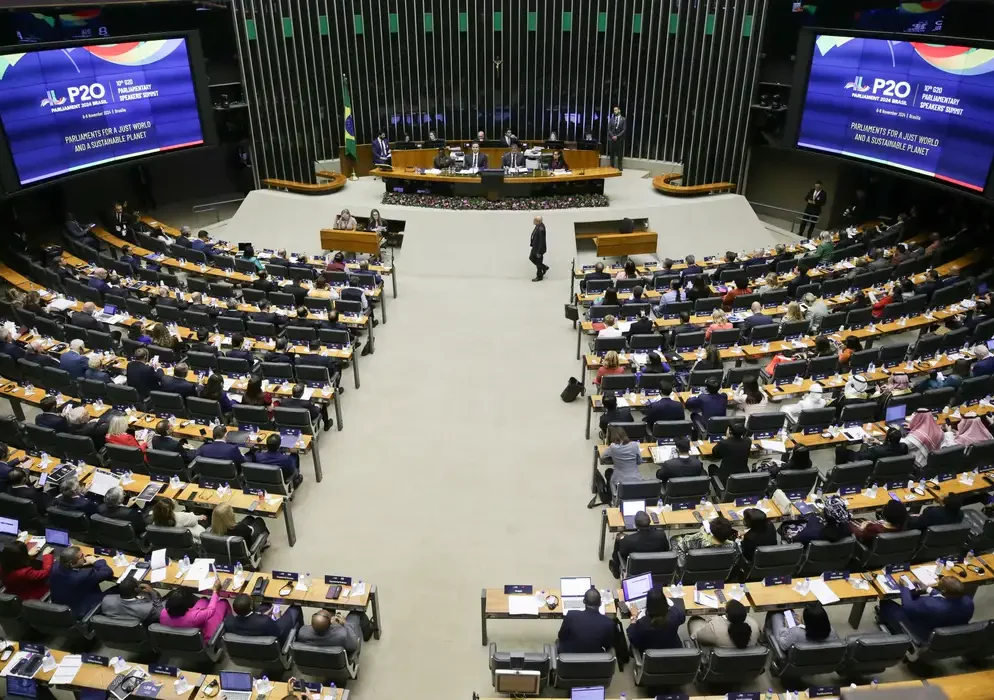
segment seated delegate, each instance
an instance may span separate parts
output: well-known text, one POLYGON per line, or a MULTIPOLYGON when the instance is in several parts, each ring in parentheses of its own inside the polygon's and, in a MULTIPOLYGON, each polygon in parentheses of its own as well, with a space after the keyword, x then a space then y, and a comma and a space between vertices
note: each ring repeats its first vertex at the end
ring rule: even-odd
POLYGON ((644 511, 639 511, 634 517, 635 531, 628 534, 622 534, 616 539, 609 567, 615 578, 620 578, 620 566, 627 558, 630 553, 641 553, 664 552, 669 551, 669 542, 664 529, 659 527, 652 527, 651 520, 648 514, 644 511))
POLYGON ((344 616, 339 613, 334 614, 328 610, 322 609, 312 614, 311 625, 303 625, 298 631, 295 642, 322 647, 340 647, 345 649, 350 661, 360 654, 363 638, 361 627, 361 613, 353 611, 344 616))
POLYGON ((627 635, 632 646, 642 652, 651 649, 682 648, 682 642, 679 636, 679 628, 687 618, 682 606, 670 604, 660 588, 653 588, 647 593, 644 615, 640 616, 636 606, 631 605, 632 615, 637 617, 636 621, 628 626, 627 635))
POLYGON ((300 607, 296 605, 290 605, 285 608, 279 619, 274 620, 268 612, 258 612, 251 596, 244 594, 240 594, 234 598, 232 609, 234 614, 225 620, 225 633, 236 634, 246 636, 270 636, 275 637, 282 643, 286 640, 291 631, 300 625, 302 616, 300 607))
POLYGON ((886 599, 880 603, 878 610, 879 621, 895 634, 904 632, 904 627, 918 640, 926 640, 936 627, 944 627, 968 624, 974 614, 974 599, 967 595, 964 583, 953 576, 942 576, 934 588, 927 591, 924 588, 901 586, 901 602, 886 599))
POLYGON ((201 631, 205 640, 211 639, 218 627, 222 624, 230 612, 229 604, 220 598, 221 583, 220 579, 215 579, 211 598, 198 598, 192 589, 187 587, 179 587, 170 593, 166 600, 164 609, 160 612, 159 621, 164 626, 180 628, 195 628, 201 631))
POLYGON ((591 587, 583 596, 584 610, 569 610, 564 618, 557 636, 557 645, 559 653, 596 653, 611 650, 614 645, 614 621, 600 612, 601 598, 599 591, 591 587))
POLYGON ((111 568, 104 560, 91 556, 85 556, 78 546, 69 546, 62 551, 52 569, 50 577, 51 602, 68 606, 76 618, 80 618, 101 603, 106 593, 99 584, 116 578, 111 568))

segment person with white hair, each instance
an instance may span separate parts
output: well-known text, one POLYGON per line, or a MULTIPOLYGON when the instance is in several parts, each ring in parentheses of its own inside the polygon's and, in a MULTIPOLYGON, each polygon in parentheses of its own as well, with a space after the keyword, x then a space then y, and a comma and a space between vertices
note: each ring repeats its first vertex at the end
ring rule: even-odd
POLYGON ((25 352, 14 340, 12 333, 6 327, 0 326, 0 351, 15 360, 19 359, 24 356, 25 352))
POLYGON ((107 430, 107 423, 93 419, 85 406, 78 406, 65 411, 65 416, 68 422, 70 433, 90 438, 96 450, 100 450, 104 447, 107 430))
POLYGON ((101 357, 97 355, 89 356, 88 363, 88 368, 85 373, 84 378, 90 380, 99 382, 104 384, 109 383, 112 379, 110 374, 102 369, 102 361, 101 357))
POLYGON ((146 523, 142 513, 139 509, 125 505, 125 493, 120 486, 109 488, 104 496, 104 502, 98 508, 98 514, 116 520, 128 522, 132 525, 136 535, 140 537, 146 531, 146 523))
POLYGON ((64 352, 60 358, 60 368, 68 372, 73 379, 76 380, 83 378, 89 366, 89 361, 83 354, 85 348, 82 340, 77 338, 70 341, 69 349, 64 352))
POLYGON ((72 476, 63 480, 59 487, 60 496, 52 502, 52 505, 69 510, 82 511, 88 515, 92 515, 96 513, 99 505, 94 501, 87 498, 84 493, 76 477, 72 476))
POLYGON ((994 357, 987 346, 980 343, 974 347, 973 352, 978 361, 973 365, 971 372, 972 376, 985 376, 994 374, 994 357))
POLYGON ((110 286, 107 281, 108 275, 107 270, 103 268, 96 268, 88 279, 87 285, 101 293, 104 294, 110 291, 110 286))
POLYGON ((45 351, 45 345, 43 341, 36 337, 28 343, 25 349, 25 358, 40 365, 60 368, 60 361, 49 355, 45 351))
POLYGON ((180 235, 174 240, 173 245, 185 248, 191 248, 192 244, 191 235, 192 232, 189 226, 182 226, 180 230, 180 235))
POLYGON ((107 332, 105 326, 93 316, 96 312, 96 305, 92 302, 85 302, 81 311, 75 311, 70 315, 69 323, 80 328, 102 332, 107 332))
POLYGON ((808 293, 803 296, 802 300, 806 308, 804 314, 805 319, 811 321, 811 332, 817 331, 823 318, 829 314, 830 312, 826 304, 820 297, 816 297, 813 293, 808 293))

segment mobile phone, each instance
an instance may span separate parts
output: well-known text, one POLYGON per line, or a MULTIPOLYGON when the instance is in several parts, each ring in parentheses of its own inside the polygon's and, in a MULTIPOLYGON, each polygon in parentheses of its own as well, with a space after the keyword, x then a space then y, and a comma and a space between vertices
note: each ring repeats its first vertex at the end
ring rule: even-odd
POLYGON ((254 500, 249 504, 248 509, 250 512, 255 510, 258 506, 259 502, 258 500, 254 500))
POLYGON ((695 519, 698 523, 703 523, 703 517, 701 513, 695 510, 694 512, 693 510, 693 515, 695 519))
POLYGON ((190 496, 190 500, 195 500, 197 499, 199 495, 199 491, 193 491, 190 496))
POLYGON ((724 604, 726 603, 726 598, 723 590, 719 589, 715 589, 714 593, 719 603, 724 604))
POLYGON ((202 436, 206 436, 207 432, 205 427, 200 427, 199 432, 200 435, 202 436))
POLYGON ((741 519, 741 517, 737 511, 733 510, 729 510, 729 516, 730 520, 735 521, 737 521, 741 519))
POLYGON ((895 491, 888 491, 888 494, 890 498, 896 501, 900 501, 901 500, 899 496, 897 495, 895 491))
POLYGON ((203 688, 202 693, 208 697, 212 697, 218 692, 219 686, 218 679, 213 679, 203 688))
POLYGON ((227 591, 230 587, 233 581, 233 578, 228 578, 223 582, 222 587, 222 591, 227 591))
POLYGON ((659 514, 654 511, 650 511, 649 514, 652 524, 654 524, 658 525, 659 523, 659 514))
POLYGON ((0 661, 6 661, 10 658, 13 653, 13 647, 7 645, 0 654, 0 661))
POLYGON ((326 599, 333 600, 339 598, 343 590, 341 585, 333 585, 328 588, 326 595, 326 599))

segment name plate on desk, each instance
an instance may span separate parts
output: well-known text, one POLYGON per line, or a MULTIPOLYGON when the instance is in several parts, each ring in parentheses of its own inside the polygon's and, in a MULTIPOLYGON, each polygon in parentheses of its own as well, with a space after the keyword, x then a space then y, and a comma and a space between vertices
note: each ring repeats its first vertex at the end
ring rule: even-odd
POLYGON ((675 438, 671 437, 669 438, 661 438, 657 439, 657 446, 673 445, 675 441, 675 438))
POLYGON ((840 692, 840 686, 815 686, 810 688, 807 691, 808 698, 835 697, 839 696, 840 692))
POLYGON ((827 571, 823 573, 822 577, 824 581, 844 580, 849 578, 850 572, 844 571, 827 571))
POLYGON ((819 427, 806 427, 802 430, 802 434, 807 435, 820 434, 823 430, 819 427))
POLYGON ((150 664, 148 668, 150 673, 160 675, 164 675, 173 677, 177 677, 179 673, 179 668, 174 666, 155 664, 150 664))
POLYGON ((701 591, 706 590, 710 590, 723 589, 725 583, 722 579, 721 581, 700 581, 695 584, 695 589, 701 591))
POLYGON ((791 575, 782 575, 780 576, 769 576, 764 578, 764 585, 767 586, 783 585, 791 583, 792 579, 791 575))
POLYGON ((273 578, 277 580, 287 580, 296 582, 299 578, 299 574, 294 572, 280 571, 274 570, 272 573, 273 578))
POLYGON ((944 482, 956 479, 956 474, 940 474, 937 479, 938 482, 944 482))
POLYGON ((348 576, 330 575, 324 575, 324 584, 331 585, 352 586, 352 577, 348 576))
POLYGON ((893 489, 902 488, 907 485, 907 480, 902 481, 890 481, 885 483, 885 487, 888 489, 893 489))
POLYGON ((114 549, 105 547, 94 547, 94 551, 96 555, 103 556, 115 556, 117 552, 114 549))
POLYGON ((244 493, 261 497, 265 495, 266 493, 264 489, 245 488, 243 491, 244 493))
POLYGON ((795 491, 785 492, 789 499, 796 500, 803 500, 807 496, 808 492, 807 490, 799 490, 795 491))
POLYGON ((82 662, 106 667, 109 666, 109 659, 108 657, 95 654, 82 654, 81 658, 82 662))
POLYGON ((234 573, 234 567, 228 563, 228 565, 224 564, 214 564, 213 567, 217 572, 226 573, 230 573, 228 574, 234 573))
POLYGON ((693 510, 698 504, 699 502, 689 501, 687 502, 674 502, 671 504, 673 512, 674 511, 693 510))
POLYGON ((982 473, 991 472, 989 471, 994 471, 994 464, 990 464, 979 467, 978 471, 982 473))
POLYGON ((220 484, 219 482, 209 480, 205 479, 200 479, 198 483, 201 489, 206 489, 215 490, 219 488, 220 484))
POLYGON ((20 650, 23 651, 42 655, 46 654, 46 649, 45 645, 41 644, 28 643, 20 644, 20 650))
POLYGON ((901 573, 910 571, 910 564, 906 563, 899 564, 889 565, 885 566, 884 569, 888 574, 901 573))
POLYGON ((320 694, 322 690, 322 685, 320 682, 304 681, 297 681, 305 692, 316 694, 320 694))
POLYGON ((739 498, 735 499, 735 506, 744 506, 755 505, 759 500, 759 496, 749 496, 747 497, 739 498))
POLYGON ((670 694, 659 695, 655 696, 655 700, 689 700, 689 695, 684 693, 674 693, 670 694))
POLYGON ((725 695, 726 700, 760 700, 761 696, 761 692, 732 692, 725 695))
POLYGON ((533 594, 533 585, 504 585, 504 593, 508 595, 517 594, 533 594))
POLYGON ((844 486, 839 489, 839 493, 843 496, 852 495, 860 493, 861 487, 857 485, 852 485, 850 486, 844 486))

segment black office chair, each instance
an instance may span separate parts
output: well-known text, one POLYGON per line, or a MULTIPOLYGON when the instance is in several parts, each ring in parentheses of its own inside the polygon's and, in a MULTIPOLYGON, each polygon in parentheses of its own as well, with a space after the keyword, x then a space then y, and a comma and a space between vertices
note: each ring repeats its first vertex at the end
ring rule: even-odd
POLYGON ((911 638, 905 634, 870 633, 850 635, 846 639, 848 652, 836 672, 843 678, 865 678, 880 674, 901 662, 911 647, 911 638))
POLYGON ((516 652, 498 651, 496 643, 491 642, 489 646, 489 666, 492 676, 492 681, 496 688, 496 672, 514 669, 539 674, 540 684, 540 690, 546 686, 550 680, 552 669, 552 657, 553 649, 551 645, 544 645, 542 652, 530 652, 520 651, 516 652))
POLYGON ((969 522, 943 525, 934 525, 926 528, 923 532, 917 549, 911 557, 911 561, 918 562, 934 561, 942 557, 959 556, 966 552, 968 543, 971 538, 971 530, 969 522))
POLYGON ((743 649, 721 648, 713 648, 709 653, 705 653, 697 677, 697 683, 734 683, 739 684, 753 679, 765 672, 769 651, 765 646, 756 646, 743 649))
POLYGON ((203 532, 200 538, 201 546, 204 556, 215 559, 219 563, 230 566, 240 562, 245 570, 257 571, 261 565, 262 551, 269 539, 268 534, 262 534, 249 544, 241 536, 230 536, 216 535, 209 532, 203 532))
POLYGON ((212 664, 217 662, 223 653, 223 648, 221 644, 221 637, 223 633, 223 625, 219 625, 211 639, 205 639, 201 630, 197 628, 182 628, 165 626, 158 623, 152 623, 148 629, 148 634, 154 648, 164 657, 171 659, 180 659, 197 664, 212 664))
POLYGON ((276 637, 270 636, 247 636, 229 633, 222 634, 222 643, 231 662, 237 665, 260 671, 269 671, 281 674, 291 669, 292 661, 290 651, 296 635, 296 630, 292 630, 282 645, 276 637))
POLYGON ((154 649, 146 627, 141 620, 119 617, 111 617, 95 613, 90 620, 90 625, 93 635, 107 648, 141 655, 149 653, 154 649))
POLYGON ((556 689, 567 690, 578 687, 608 687, 614 675, 616 665, 616 659, 613 652, 584 653, 567 653, 557 652, 554 667, 555 671, 553 685, 556 689))
POLYGON ((865 546, 858 542, 853 561, 865 570, 879 569, 885 566, 903 563, 910 561, 919 544, 921 533, 918 529, 898 532, 885 532, 877 535, 869 546, 865 546))
POLYGON ((183 457, 180 453, 149 448, 146 452, 147 462, 147 472, 154 480, 167 482, 174 476, 185 482, 192 481, 192 468, 184 462, 183 457))
POLYGON ((678 687, 692 683, 700 667, 702 651, 695 647, 686 647, 670 649, 647 649, 643 653, 633 646, 631 650, 634 663, 633 673, 635 685, 639 687, 655 688, 662 687, 678 687))
POLYGON ((744 561, 742 567, 744 571, 743 576, 745 581, 758 581, 770 576, 790 576, 798 567, 803 557, 805 548, 802 544, 781 544, 777 545, 768 545, 756 547, 751 562, 744 561))
POLYGON ((90 517, 89 525, 91 537, 101 546, 112 548, 120 551, 132 553, 146 553, 150 550, 137 535, 131 522, 109 518, 99 514, 95 514, 90 517))
POLYGON ((816 576, 828 571, 844 570, 848 566, 853 556, 856 546, 856 541, 854 537, 848 536, 833 543, 823 540, 814 541, 809 544, 805 552, 804 557, 797 570, 797 576, 816 576))
POLYGON ((676 477, 668 479, 662 486, 662 492, 661 497, 664 504, 676 504, 699 503, 701 499, 710 495, 710 480, 707 475, 693 477, 676 477))
POLYGON ((84 614, 82 618, 77 619, 68 605, 61 605, 41 600, 23 600, 22 605, 23 611, 22 618, 29 627, 38 632, 51 637, 58 637, 78 643, 82 640, 93 640, 93 632, 90 626, 90 621, 99 609, 99 604, 84 614))
POLYGON ((186 361, 191 370, 216 370, 218 367, 218 357, 212 353, 191 351, 187 353, 186 361))
POLYGON ((221 410, 220 403, 215 400, 196 397, 191 396, 186 399, 187 412, 190 418, 196 422, 206 424, 212 421, 216 421, 221 424, 226 423, 226 419, 221 410))
POLYGON ((682 583, 686 585, 695 584, 700 581, 726 580, 736 560, 736 550, 731 545, 701 549, 693 549, 688 552, 679 576, 682 583))
POLYGON ((290 648, 290 655, 293 663, 303 674, 321 679, 322 682, 344 685, 358 676, 359 668, 358 655, 354 660, 350 660, 346 650, 341 647, 318 646, 295 641, 290 648))
POLYGON ((89 519, 85 512, 78 510, 65 509, 56 505, 50 505, 46 510, 47 526, 66 531, 72 538, 85 542, 92 542, 89 519))
POLYGON ((898 455, 900 456, 884 457, 876 460, 870 482, 882 485, 897 482, 906 481, 910 479, 915 470, 915 461, 913 456, 909 455, 898 455))
POLYGON ((82 460, 88 464, 96 466, 103 466, 103 461, 97 452, 91 438, 87 436, 64 433, 56 433, 55 438, 55 451, 65 459, 75 461, 82 460))
POLYGON ((109 383, 105 385, 107 397, 107 402, 113 405, 115 409, 132 408, 136 408, 142 405, 141 399, 136 389, 130 386, 109 383))
POLYGON ((233 409, 233 421, 239 425, 250 425, 255 426, 261 429, 267 429, 271 427, 271 423, 268 408, 264 406, 249 406, 242 404, 234 404, 233 409))
POLYGON ((715 502, 730 502, 740 498, 763 496, 768 488, 770 477, 769 472, 749 472, 751 473, 731 474, 724 483, 718 475, 712 475, 711 479, 714 488, 715 502))
POLYGON ((199 479, 217 483, 229 484, 234 488, 241 488, 241 478, 234 462, 230 460, 215 459, 197 456, 191 465, 199 479))
POLYGON ((166 549, 168 558, 178 560, 188 555, 192 560, 199 555, 200 549, 194 540, 191 531, 186 528, 149 525, 146 531, 146 542, 151 550, 160 549, 166 549))
POLYGON ((30 423, 23 423, 22 427, 26 440, 31 447, 39 452, 43 452, 55 455, 61 457, 55 439, 56 431, 52 429, 30 423))
POLYGON ((793 679, 835 672, 843 660, 847 651, 847 644, 845 640, 835 640, 819 642, 804 642, 795 644, 785 650, 786 654, 784 658, 778 658, 775 653, 770 669, 773 676, 793 679))
POLYGON ((678 556, 676 552, 668 551, 666 552, 634 552, 628 555, 622 563, 621 570, 623 579, 647 573, 652 574, 654 586, 666 586, 671 585, 676 576, 678 565, 678 556))
POLYGON ((138 447, 113 444, 109 443, 104 446, 104 451, 106 458, 106 466, 112 469, 119 470, 126 470, 136 473, 147 474, 148 472, 144 452, 138 447))
POLYGON ((822 482, 823 491, 827 493, 835 492, 844 487, 855 486, 862 488, 868 483, 873 473, 873 462, 869 460, 861 460, 835 466, 825 475, 822 482))
POLYGON ((293 484, 285 481, 282 469, 278 466, 266 464, 260 464, 253 462, 243 462, 241 469, 244 490, 261 489, 268 493, 282 495, 286 497, 292 497, 294 490, 293 484))

